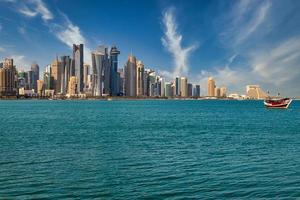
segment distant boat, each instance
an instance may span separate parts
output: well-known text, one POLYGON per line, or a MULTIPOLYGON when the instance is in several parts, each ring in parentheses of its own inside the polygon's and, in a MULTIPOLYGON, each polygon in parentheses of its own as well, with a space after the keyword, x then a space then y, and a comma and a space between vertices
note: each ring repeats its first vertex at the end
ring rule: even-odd
POLYGON ((280 99, 268 99, 264 100, 264 104, 266 107, 267 108, 281 108, 285 109, 289 107, 289 106, 292 101, 292 99, 288 98, 282 98, 280 99))

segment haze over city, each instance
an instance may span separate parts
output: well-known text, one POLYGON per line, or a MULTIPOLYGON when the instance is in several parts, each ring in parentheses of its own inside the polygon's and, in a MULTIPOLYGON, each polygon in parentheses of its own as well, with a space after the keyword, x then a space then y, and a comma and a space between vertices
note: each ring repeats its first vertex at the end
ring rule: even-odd
POLYGON ((202 85, 201 90, 206 93, 207 78, 213 76, 219 86, 225 85, 230 92, 245 93, 245 86, 249 84, 259 84, 264 90, 289 96, 299 96, 300 73, 299 66, 300 56, 299 15, 300 2, 296 1, 206 1, 100 1, 52 1, 32 0, 28 1, 8 0, 1 0, 0 5, 0 58, 12 57, 18 69, 28 70, 33 60, 40 65, 40 72, 44 71, 46 65, 50 64, 57 55, 70 55, 74 44, 84 43, 84 62, 91 65, 91 52, 100 45, 117 46, 120 51, 119 60, 119 67, 123 67, 127 60, 129 54, 132 53, 144 62, 145 67, 153 69, 168 79, 173 80, 175 76, 187 76, 190 82, 202 85))

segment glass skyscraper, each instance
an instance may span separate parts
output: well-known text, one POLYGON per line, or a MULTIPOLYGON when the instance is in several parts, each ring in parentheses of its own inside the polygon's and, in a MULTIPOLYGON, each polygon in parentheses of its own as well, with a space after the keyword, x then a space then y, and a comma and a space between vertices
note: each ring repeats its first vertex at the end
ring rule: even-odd
POLYGON ((77 93, 79 94, 83 92, 83 86, 84 88, 83 79, 83 48, 83 44, 78 44, 80 45, 73 44, 73 57, 74 61, 75 75, 77 78, 77 93))

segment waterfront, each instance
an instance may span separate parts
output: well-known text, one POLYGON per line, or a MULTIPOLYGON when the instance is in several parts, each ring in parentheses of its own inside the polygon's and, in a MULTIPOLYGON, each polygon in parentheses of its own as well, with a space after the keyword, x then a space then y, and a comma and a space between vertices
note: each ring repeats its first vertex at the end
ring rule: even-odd
POLYGON ((288 110, 269 110, 264 108, 262 101, 199 101, 195 100, 185 101, 176 100, 110 101, 41 101, 40 100, 0 101, 1 124, 0 157, 0 199, 63 198, 76 198, 127 199, 144 198, 155 199, 166 198, 170 199, 209 198, 220 199, 225 197, 234 198, 293 198, 300 197, 300 101, 294 101, 288 110))

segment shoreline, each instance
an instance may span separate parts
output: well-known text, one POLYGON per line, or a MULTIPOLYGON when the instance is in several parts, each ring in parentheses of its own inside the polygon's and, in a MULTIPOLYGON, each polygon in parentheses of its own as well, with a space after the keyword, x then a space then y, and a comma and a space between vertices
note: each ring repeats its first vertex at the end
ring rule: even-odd
MULTIPOLYGON (((44 100, 48 101, 55 100, 90 100, 109 101, 113 101, 134 100, 200 100, 198 101, 207 100, 216 100, 221 101, 219 100, 232 101, 262 101, 265 99, 241 99, 225 98, 221 98, 201 97, 188 97, 184 98, 180 97, 113 97, 109 96, 105 97, 73 97, 69 98, 65 97, 53 97, 55 98, 47 97, 34 97, 14 96, 9 96, 5 97, 0 97, 0 101, 2 100, 6 101, 13 100, 44 100)), ((290 98, 293 100, 300 100, 300 98, 290 98)))

